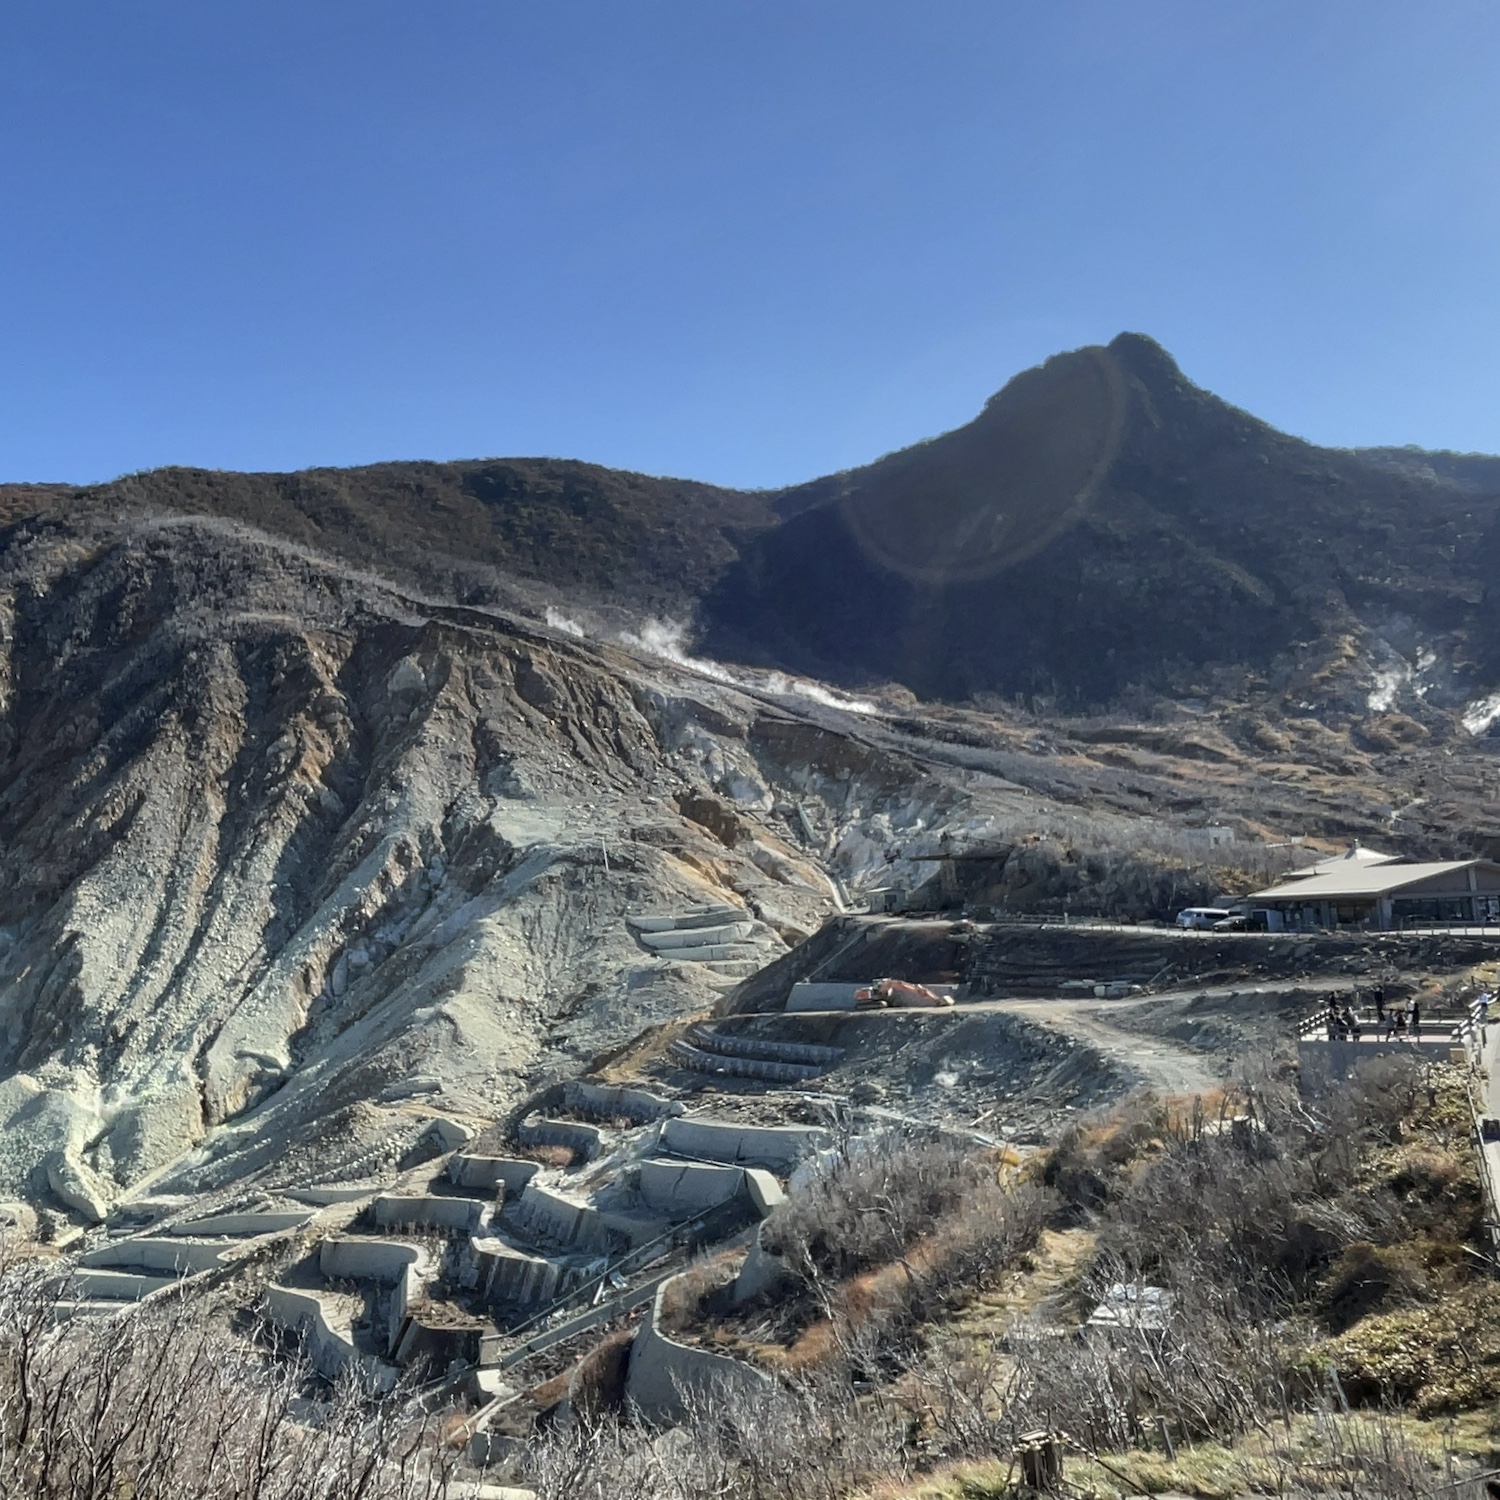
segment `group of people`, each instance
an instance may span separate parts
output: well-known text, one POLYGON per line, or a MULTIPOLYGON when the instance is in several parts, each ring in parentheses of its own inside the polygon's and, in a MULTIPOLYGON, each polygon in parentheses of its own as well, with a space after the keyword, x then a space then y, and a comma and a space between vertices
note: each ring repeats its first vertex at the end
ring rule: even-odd
MULTIPOLYGON (((1394 1006, 1388 1007, 1384 983, 1375 985, 1369 996, 1374 1013, 1376 1027, 1382 1031, 1384 1040, 1401 1039, 1419 1040, 1421 1024, 1420 1003, 1416 997, 1409 998, 1394 1006)), ((1336 993, 1327 996, 1327 1036, 1330 1041, 1359 1041, 1361 1034, 1361 1023, 1357 1009, 1360 999, 1357 990, 1353 997, 1342 1002, 1336 993)))

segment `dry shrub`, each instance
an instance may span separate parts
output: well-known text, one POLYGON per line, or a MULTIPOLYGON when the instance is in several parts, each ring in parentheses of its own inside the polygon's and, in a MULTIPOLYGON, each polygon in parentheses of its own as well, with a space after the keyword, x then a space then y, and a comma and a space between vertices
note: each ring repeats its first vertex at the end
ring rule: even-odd
POLYGON ((766 1394, 751 1395, 726 1387, 687 1399, 688 1415, 681 1427, 665 1432, 613 1420, 545 1433, 524 1453, 518 1478, 536 1492, 539 1500, 752 1500, 841 1500, 876 1480, 906 1471, 905 1423, 897 1409, 857 1396, 845 1371, 782 1384, 766 1394))
POLYGON ((578 1162, 578 1154, 574 1149, 561 1145, 549 1144, 515 1148, 514 1154, 519 1158, 534 1161, 547 1168, 562 1169, 570 1168, 578 1162))
POLYGON ((906 1259, 908 1251, 920 1241, 929 1245, 927 1275, 978 1276, 1029 1245, 1017 1242, 1040 1231, 1026 1210, 1041 1200, 1034 1189, 1005 1180, 997 1155, 952 1140, 920 1141, 891 1134, 841 1159, 771 1215, 762 1234, 765 1247, 784 1258, 807 1283, 839 1283, 873 1266, 906 1259))
POLYGON ((349 1500, 424 1500, 445 1494, 452 1456, 443 1452, 435 1425, 402 1396, 378 1397, 350 1379, 327 1402, 306 1403, 307 1371, 234 1336, 198 1302, 180 1296, 108 1317, 59 1322, 55 1287, 36 1265, 14 1265, 0 1274, 0 1494, 74 1500, 349 1500))
POLYGON ((1500 1398, 1500 1288, 1489 1282, 1452 1292, 1438 1303, 1368 1317, 1347 1332, 1323 1345, 1318 1353, 1333 1366, 1350 1401, 1408 1405, 1420 1415, 1438 1415, 1471 1408, 1500 1398))
MULTIPOLYGON (((1297 1323, 1265 1321, 1258 1305, 1245 1303, 1234 1286, 1217 1282, 1204 1267, 1180 1261, 1171 1276, 1158 1280, 1171 1300, 1172 1315, 1167 1328, 1087 1329, 1071 1338, 1034 1324, 1018 1327, 1007 1342, 1017 1371, 1016 1397, 1007 1414, 1014 1431, 1043 1426, 1063 1429, 1094 1450, 1120 1449, 1136 1441, 1146 1420, 1162 1415, 1183 1438, 1232 1437, 1288 1412, 1297 1368, 1306 1356, 1309 1332, 1297 1323)), ((1092 1293, 1100 1299, 1110 1283, 1142 1284, 1134 1268, 1106 1260, 1093 1273, 1092 1293)))
POLYGON ((568 1388, 575 1416, 581 1421, 598 1421, 607 1414, 620 1411, 624 1405, 626 1377, 634 1329, 620 1329, 610 1335, 580 1360, 569 1381, 568 1388))
POLYGON ((1323 1291, 1320 1309, 1324 1323, 1335 1333, 1342 1333, 1369 1314, 1401 1305, 1424 1300, 1430 1288, 1411 1246, 1382 1247, 1359 1241, 1344 1248, 1323 1291))
POLYGON ((699 1321, 704 1301, 714 1292, 725 1287, 733 1280, 740 1256, 733 1251, 726 1251, 694 1263, 678 1276, 667 1282, 662 1290, 659 1325, 666 1334, 683 1333, 699 1321))
POLYGON ((794 1290, 776 1296, 773 1308, 769 1362, 784 1370, 806 1371, 842 1360, 872 1377, 904 1367, 920 1351, 922 1328, 982 1290, 1037 1242, 1051 1201, 1045 1190, 1005 1169, 995 1153, 946 1138, 935 1141, 892 1135, 840 1158, 774 1213, 762 1231, 765 1248, 782 1256, 795 1277, 794 1290))

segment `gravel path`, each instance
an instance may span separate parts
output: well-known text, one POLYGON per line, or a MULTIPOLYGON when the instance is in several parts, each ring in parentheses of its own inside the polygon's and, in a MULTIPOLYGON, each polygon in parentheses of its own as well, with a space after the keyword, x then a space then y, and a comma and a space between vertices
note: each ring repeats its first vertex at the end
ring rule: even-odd
POLYGON ((1112 1008, 1143 1002, 1028 998, 982 1002, 985 1008, 998 1010, 1055 1030, 1091 1046, 1140 1077, 1143 1084, 1167 1094, 1205 1092, 1220 1083, 1206 1056, 1170 1041, 1149 1038, 1114 1026, 1107 1018, 1112 1008))

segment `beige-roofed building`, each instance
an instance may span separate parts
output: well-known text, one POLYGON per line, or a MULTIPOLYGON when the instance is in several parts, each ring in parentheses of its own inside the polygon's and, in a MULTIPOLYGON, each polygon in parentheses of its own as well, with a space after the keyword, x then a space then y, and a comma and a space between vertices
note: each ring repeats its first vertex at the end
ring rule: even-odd
POLYGON ((1273 887, 1252 894, 1246 901, 1252 908, 1265 912, 1270 930, 1353 927, 1387 930, 1413 924, 1449 925, 1500 924, 1500 864, 1481 859, 1421 863, 1355 846, 1347 852, 1290 874, 1273 887))

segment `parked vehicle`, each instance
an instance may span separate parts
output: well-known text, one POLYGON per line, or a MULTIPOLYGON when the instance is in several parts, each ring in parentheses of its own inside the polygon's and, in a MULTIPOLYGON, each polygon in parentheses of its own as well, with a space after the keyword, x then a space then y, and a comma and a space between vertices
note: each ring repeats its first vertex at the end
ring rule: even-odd
POLYGON ((1251 918, 1247 914, 1237 913, 1229 916, 1212 924, 1212 930, 1218 932, 1250 931, 1253 925, 1251 918))
POLYGON ((1177 914, 1176 923, 1180 928, 1196 930, 1213 930, 1216 923, 1232 918, 1234 914, 1226 909, 1207 907, 1185 908, 1177 914))

